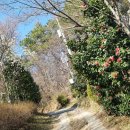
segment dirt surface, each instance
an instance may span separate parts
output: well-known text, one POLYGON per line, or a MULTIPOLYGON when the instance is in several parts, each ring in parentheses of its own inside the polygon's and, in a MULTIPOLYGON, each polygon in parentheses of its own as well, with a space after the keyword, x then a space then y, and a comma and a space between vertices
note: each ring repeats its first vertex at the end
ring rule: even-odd
POLYGON ((43 115, 34 116, 32 119, 31 118, 28 124, 28 130, 107 130, 103 125, 101 121, 99 120, 95 114, 89 111, 86 111, 80 108, 79 109, 77 104, 76 104, 69 108, 65 108, 58 111, 55 111, 47 113, 43 115))

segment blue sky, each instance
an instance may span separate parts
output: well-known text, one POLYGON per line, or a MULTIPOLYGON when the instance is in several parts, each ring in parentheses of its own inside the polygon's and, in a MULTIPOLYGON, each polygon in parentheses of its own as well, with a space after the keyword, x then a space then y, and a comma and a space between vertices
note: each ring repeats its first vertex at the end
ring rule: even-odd
MULTIPOLYGON (((44 26, 48 21, 48 20, 52 18, 49 16, 40 16, 38 17, 34 17, 29 20, 25 22, 20 23, 17 29, 18 35, 19 40, 20 40, 24 39, 27 34, 32 30, 37 22, 39 22, 43 24, 44 26)), ((22 55, 23 54, 23 50, 22 47, 19 46, 19 44, 18 42, 15 48, 15 52, 19 55, 22 55)), ((5 20, 7 16, 0 13, 0 21, 4 21, 5 20)))

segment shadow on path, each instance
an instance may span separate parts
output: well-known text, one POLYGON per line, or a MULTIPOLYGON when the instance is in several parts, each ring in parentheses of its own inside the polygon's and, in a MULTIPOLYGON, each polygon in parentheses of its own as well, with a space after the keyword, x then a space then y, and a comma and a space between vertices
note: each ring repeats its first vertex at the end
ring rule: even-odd
POLYGON ((62 113, 69 112, 75 110, 78 106, 77 102, 76 105, 75 103, 72 107, 68 108, 64 108, 57 111, 50 112, 48 113, 44 113, 45 115, 50 116, 64 114, 62 113))

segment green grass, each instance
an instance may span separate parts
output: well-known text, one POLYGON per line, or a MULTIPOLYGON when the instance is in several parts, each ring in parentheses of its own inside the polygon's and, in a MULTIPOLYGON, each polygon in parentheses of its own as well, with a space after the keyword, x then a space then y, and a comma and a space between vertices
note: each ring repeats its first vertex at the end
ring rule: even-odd
POLYGON ((54 126, 55 123, 58 122, 58 118, 53 116, 50 117, 45 115, 35 115, 33 116, 29 119, 27 124, 25 125, 25 129, 28 130, 51 130, 54 126))

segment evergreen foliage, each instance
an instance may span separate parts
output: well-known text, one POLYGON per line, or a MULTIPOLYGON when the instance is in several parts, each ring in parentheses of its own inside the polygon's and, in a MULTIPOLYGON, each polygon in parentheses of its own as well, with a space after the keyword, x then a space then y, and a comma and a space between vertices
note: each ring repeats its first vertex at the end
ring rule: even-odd
POLYGON ((39 90, 39 88, 33 80, 29 71, 25 70, 25 68, 21 65, 19 61, 16 61, 10 60, 5 62, 5 67, 4 71, 5 79, 7 83, 7 87, 9 95, 10 98, 12 102, 17 101, 32 101, 36 103, 39 103, 41 98, 39 90))
POLYGON ((32 51, 38 51, 44 48, 46 48, 44 49, 48 48, 48 45, 44 43, 47 43, 51 35, 51 32, 46 28, 48 27, 41 25, 43 24, 37 23, 32 31, 27 35, 25 39, 21 41, 21 45, 26 47, 32 51))
POLYGON ((115 22, 111 13, 107 7, 105 5, 103 1, 99 0, 89 0, 88 3, 88 7, 85 11, 85 16, 88 22, 88 23, 84 29, 80 30, 76 30, 75 33, 76 35, 81 36, 77 39, 69 40, 68 44, 69 48, 74 52, 75 52, 73 56, 71 57, 74 68, 80 76, 81 75, 85 75, 84 81, 88 80, 92 90, 96 96, 99 103, 103 105, 106 110, 109 114, 124 115, 130 115, 130 74, 130 61, 129 63, 130 57, 130 40, 129 38, 115 22), (83 36, 86 35, 85 37, 83 36))
POLYGON ((57 99, 57 100, 61 105, 61 107, 63 107, 67 106, 70 101, 67 97, 63 95, 59 95, 57 99))

